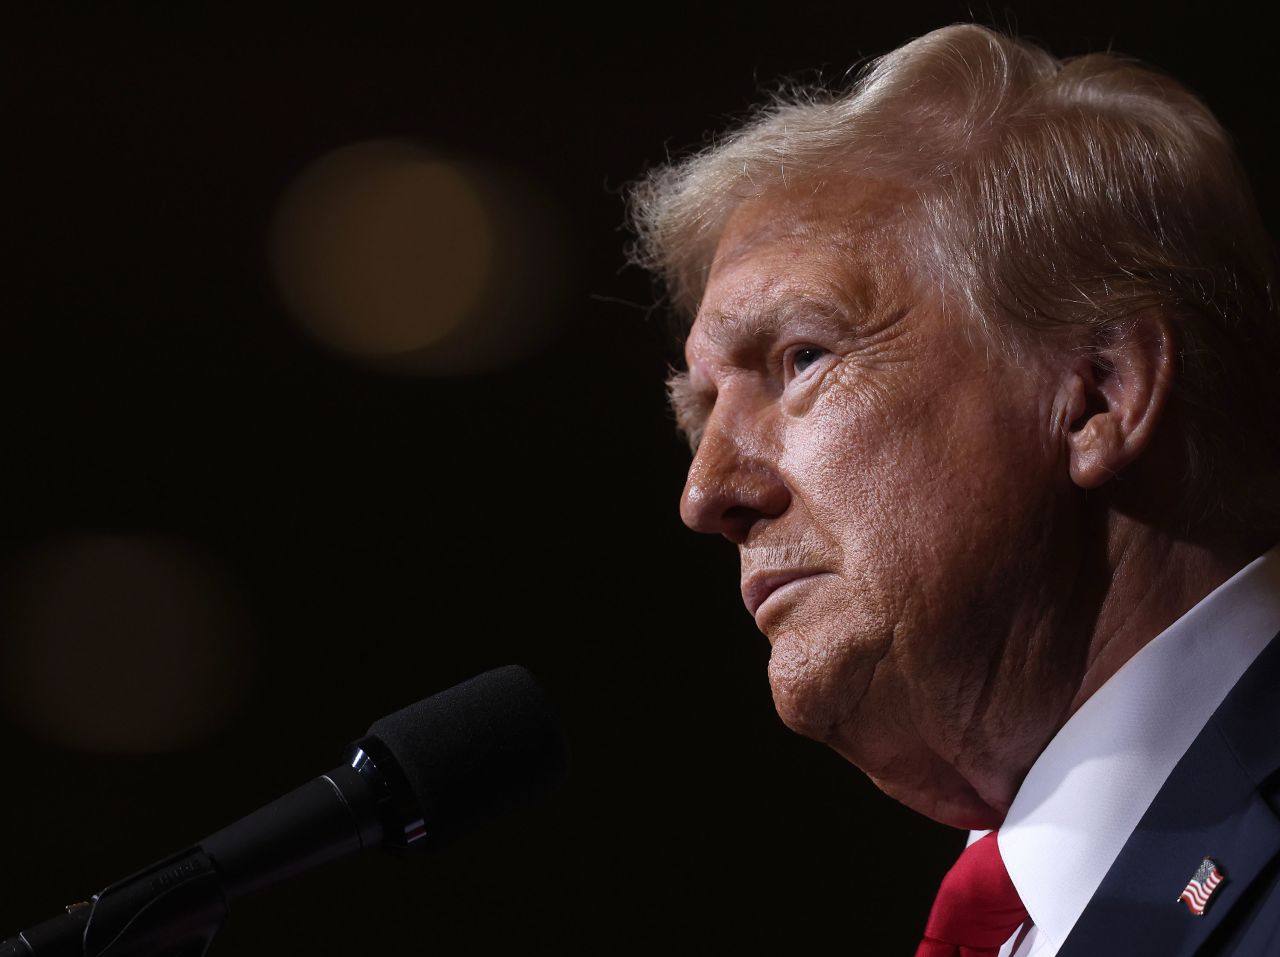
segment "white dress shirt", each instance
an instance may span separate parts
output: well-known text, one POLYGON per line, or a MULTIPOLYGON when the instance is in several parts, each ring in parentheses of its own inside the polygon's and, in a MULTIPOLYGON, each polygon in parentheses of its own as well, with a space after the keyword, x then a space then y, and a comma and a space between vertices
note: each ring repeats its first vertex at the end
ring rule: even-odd
MULTIPOLYGON (((1280 628, 1280 549, 1279 545, 1241 569, 1135 654, 1069 718, 1032 766, 1015 797, 998 837, 1001 854, 1030 918, 1001 949, 998 957, 1054 957, 1169 774, 1236 682, 1280 628)), ((970 834, 970 843, 988 832, 970 834)))

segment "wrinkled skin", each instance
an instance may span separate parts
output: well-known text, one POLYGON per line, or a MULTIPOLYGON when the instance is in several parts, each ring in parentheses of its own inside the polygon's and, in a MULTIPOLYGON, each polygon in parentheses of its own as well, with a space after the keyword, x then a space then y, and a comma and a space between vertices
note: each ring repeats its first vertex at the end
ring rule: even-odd
POLYGON ((1072 710, 1127 658, 1240 564, 1183 544, 1116 513, 1103 496, 1088 496, 1149 448, 1172 376, 1167 328, 1161 324, 1114 356, 1115 376, 1103 376, 1071 349, 1030 349, 1013 364, 931 297, 913 289, 893 237, 904 196, 885 183, 852 180, 771 194, 741 204, 728 220, 686 348, 688 373, 672 382, 677 416, 697 446, 680 506, 682 519, 695 530, 724 535, 740 547, 744 598, 758 625, 772 646, 769 676, 777 711, 789 728, 828 744, 862 769, 888 794, 936 820, 962 827, 997 827, 1028 768, 1072 710), (778 574, 804 576, 775 589, 778 574))

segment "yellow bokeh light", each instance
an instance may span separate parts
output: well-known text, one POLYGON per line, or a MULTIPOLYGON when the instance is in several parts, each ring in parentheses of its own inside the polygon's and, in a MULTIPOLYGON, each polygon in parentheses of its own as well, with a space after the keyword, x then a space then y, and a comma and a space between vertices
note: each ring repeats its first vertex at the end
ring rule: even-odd
POLYGON ((494 242, 493 228, 482 200, 462 169, 407 143, 378 141, 345 147, 323 157, 307 168, 281 200, 273 232, 272 247, 279 290, 291 312, 311 334, 332 348, 355 357, 377 359, 417 351, 445 338, 477 309, 491 274, 494 242))

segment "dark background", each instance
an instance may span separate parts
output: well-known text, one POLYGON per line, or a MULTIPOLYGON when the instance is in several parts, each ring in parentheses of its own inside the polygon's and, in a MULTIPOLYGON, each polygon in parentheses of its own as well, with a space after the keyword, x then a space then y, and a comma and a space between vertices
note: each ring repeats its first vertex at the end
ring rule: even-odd
MULTIPOLYGON (((368 854, 238 904, 213 954, 462 952, 495 946, 575 952, 783 944, 803 952, 834 933, 855 953, 910 953, 938 882, 964 837, 898 807, 834 754, 785 730, 773 712, 765 671, 769 649, 740 604, 733 547, 684 530, 675 509, 688 459, 664 406, 664 369, 677 354, 647 277, 624 264, 624 184, 729 123, 784 77, 838 79, 849 66, 948 22, 972 19, 1014 29, 1064 55, 1114 48, 1164 67, 1204 97, 1235 137, 1272 225, 1278 196, 1271 170, 1276 86, 1270 36, 1223 3, 1198 13, 1160 6, 1069 5, 1050 15, 1024 4, 799 5, 693 11, 648 6, 600 7, 585 15, 473 5, 202 14, 161 4, 3 15, 0 102, 4 280, 0 352, 6 494, 7 642, 22 639, 14 604, 48 542, 115 539, 176 542, 216 571, 245 628, 228 687, 240 690, 222 720, 178 746, 132 754, 74 745, 11 708, 0 708, 2 779, 0 936, 17 931, 330 768, 375 717, 485 669, 515 660, 542 676, 566 714, 576 769, 563 794, 437 855, 409 862, 368 854), (274 290, 265 238, 279 195, 310 161, 349 142, 403 138, 464 158, 518 168, 559 208, 570 262, 557 302, 561 325, 534 353, 503 369, 466 377, 413 376, 374 370, 318 346, 291 321, 274 290)), ((108 670, 94 700, 135 693, 108 670)), ((102 634, 87 622, 79 638, 101 658, 102 634)))

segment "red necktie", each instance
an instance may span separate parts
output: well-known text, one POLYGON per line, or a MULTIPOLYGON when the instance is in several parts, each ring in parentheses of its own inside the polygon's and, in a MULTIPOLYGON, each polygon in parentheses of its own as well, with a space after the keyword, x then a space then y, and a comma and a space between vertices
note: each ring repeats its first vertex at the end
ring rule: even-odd
POLYGON ((1001 947, 1029 917, 1003 863, 996 840, 997 832, 993 831, 966 848, 943 880, 927 922, 924 936, 915 957, 995 957, 1001 947))

